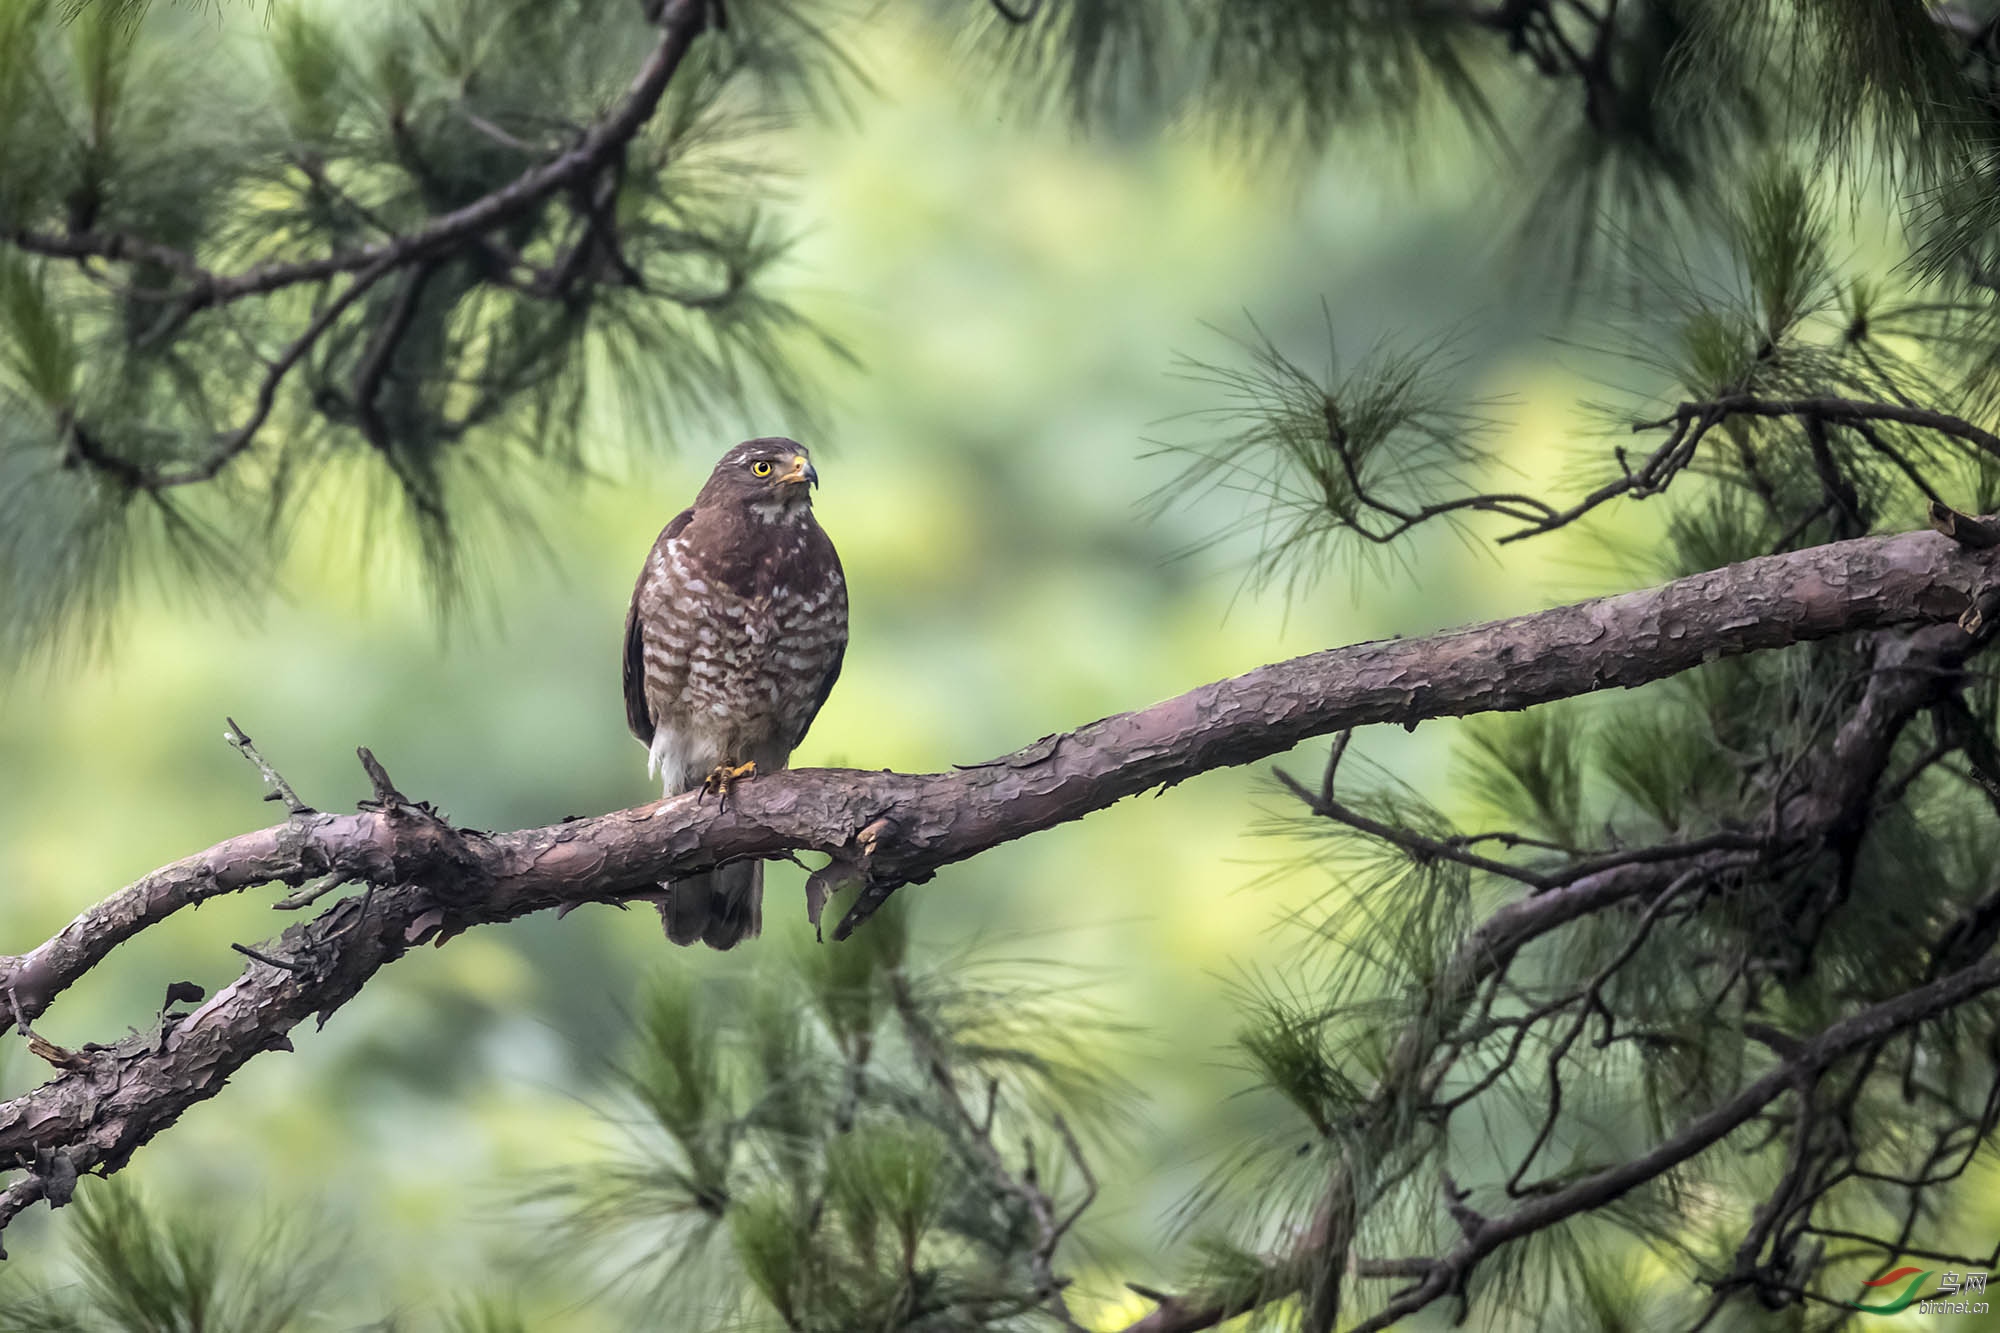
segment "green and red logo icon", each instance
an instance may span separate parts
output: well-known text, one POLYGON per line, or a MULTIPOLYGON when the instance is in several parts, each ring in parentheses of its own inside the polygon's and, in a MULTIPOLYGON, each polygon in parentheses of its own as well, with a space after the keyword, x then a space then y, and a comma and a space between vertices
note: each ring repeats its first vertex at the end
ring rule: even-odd
POLYGON ((1899 1267, 1884 1276, 1863 1282, 1865 1288, 1900 1288, 1900 1293, 1879 1304, 1848 1303, 1850 1309, 1866 1313, 1887 1315, 1901 1312, 1920 1299, 1921 1289, 1924 1283, 1936 1270, 1920 1270, 1913 1266, 1899 1267))

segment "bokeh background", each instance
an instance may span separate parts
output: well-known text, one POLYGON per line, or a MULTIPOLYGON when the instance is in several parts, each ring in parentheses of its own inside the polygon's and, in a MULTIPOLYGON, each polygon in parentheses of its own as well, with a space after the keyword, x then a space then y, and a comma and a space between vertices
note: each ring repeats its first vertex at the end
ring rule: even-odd
MULTIPOLYGON (((871 85, 829 121, 786 133, 791 294, 854 358, 807 351, 827 416, 810 438, 825 480, 817 504, 850 572, 854 629, 844 674, 798 761, 927 770, 970 761, 1290 654, 1523 611, 1630 582, 1590 541, 1569 535, 1507 552, 1429 534, 1389 564, 1336 567, 1291 591, 1245 579, 1254 540, 1206 541, 1245 512, 1225 491, 1156 513, 1145 502, 1180 466, 1161 446, 1201 440, 1215 391, 1174 371, 1180 356, 1235 364, 1254 325, 1307 365, 1393 341, 1457 332, 1467 397, 1501 397, 1503 455, 1527 482, 1555 485, 1581 419, 1572 404, 1604 387, 1560 342, 1560 290, 1516 259, 1489 166, 1458 143, 1352 145, 1307 169, 1244 161, 1194 133, 1082 136, 969 96, 964 67, 932 37, 883 13, 855 31, 851 48, 871 85)), ((367 792, 353 747, 370 745, 403 788, 475 827, 514 828, 635 804, 654 795, 619 702, 618 641, 632 577, 660 525, 687 501, 717 454, 740 435, 808 431, 774 415, 664 433, 620 412, 608 394, 596 414, 607 463, 597 481, 545 497, 540 534, 485 532, 471 604, 441 624, 416 568, 398 548, 366 552, 333 495, 264 603, 189 602, 168 582, 142 588, 107 648, 0 682, 0 952, 31 947, 88 904, 150 869, 273 819, 255 774, 221 739, 233 716, 313 805, 344 809, 367 792)), ((516 1290, 538 1328, 614 1328, 616 1315, 519 1263, 537 1239, 513 1200, 537 1170, 591 1156, 609 1133, 599 1113, 636 990, 659 969, 741 967, 742 959, 669 949, 650 914, 589 910, 477 932, 399 963, 290 1054, 264 1057, 139 1156, 129 1175, 165 1206, 311 1216, 348 1277, 348 1320, 418 1315, 457 1290, 516 1290)), ((1110 1276, 1159 1272, 1175 1215, 1244 1085, 1228 1054, 1241 987, 1284 952, 1333 885, 1259 825, 1277 804, 1262 770, 1223 771, 996 851, 913 890, 918 936, 934 954, 1040 961, 1112 1020, 1098 1057, 1135 1088, 1132 1125, 1097 1153, 1108 1193, 1091 1219, 1110 1276)), ((182 915, 121 951, 38 1025, 59 1043, 108 1040, 151 1022, 168 981, 224 985, 242 961, 226 947, 282 928, 262 890, 182 915)), ((1365 736, 1363 751, 1448 806, 1453 731, 1365 736)), ((765 914, 772 935, 804 932, 799 869, 773 865, 765 914)), ((19 1266, 50 1262, 64 1217, 39 1213, 8 1236, 19 1266)), ((11 1045, 0 1058, 0 1092, 29 1087, 39 1071, 11 1045)), ((255 21, 221 15, 226 41, 255 43, 255 21)))

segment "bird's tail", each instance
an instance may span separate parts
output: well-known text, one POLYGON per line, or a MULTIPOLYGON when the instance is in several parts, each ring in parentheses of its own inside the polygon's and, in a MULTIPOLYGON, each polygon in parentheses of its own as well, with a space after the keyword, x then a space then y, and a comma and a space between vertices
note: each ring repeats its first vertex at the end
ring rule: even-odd
POLYGON ((678 945, 691 945, 698 941, 722 951, 760 933, 763 863, 757 859, 730 863, 703 873, 666 882, 667 897, 658 907, 669 940, 678 945))

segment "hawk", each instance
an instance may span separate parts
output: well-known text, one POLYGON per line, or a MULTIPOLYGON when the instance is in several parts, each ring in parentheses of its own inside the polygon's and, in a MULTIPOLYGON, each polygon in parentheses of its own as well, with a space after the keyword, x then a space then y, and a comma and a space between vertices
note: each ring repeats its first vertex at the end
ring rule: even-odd
MULTIPOLYGON (((847 598, 841 562, 811 509, 810 490, 819 481, 806 449, 788 438, 768 437, 744 441, 723 455, 691 506, 667 524, 649 553, 635 587, 625 627, 623 678, 628 724, 650 751, 649 770, 661 777, 665 797, 699 788, 724 795, 741 778, 783 769, 827 698, 839 673, 847 640, 847 598)), ((659 910, 672 942, 728 949, 761 929, 762 862, 749 859, 669 882, 659 910)))

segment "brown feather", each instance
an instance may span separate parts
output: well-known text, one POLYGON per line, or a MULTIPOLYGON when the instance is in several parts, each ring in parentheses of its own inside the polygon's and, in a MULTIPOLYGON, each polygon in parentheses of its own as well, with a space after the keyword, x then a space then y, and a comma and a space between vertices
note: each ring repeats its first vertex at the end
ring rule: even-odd
MULTIPOLYGON (((645 688, 640 613, 641 600, 650 572, 650 561, 636 581, 625 624, 623 652, 623 688, 629 729, 637 739, 650 746, 654 737, 656 722, 645 694, 645 688)), ((678 535, 692 519, 693 510, 689 507, 668 523, 656 540, 656 549, 678 535)))

